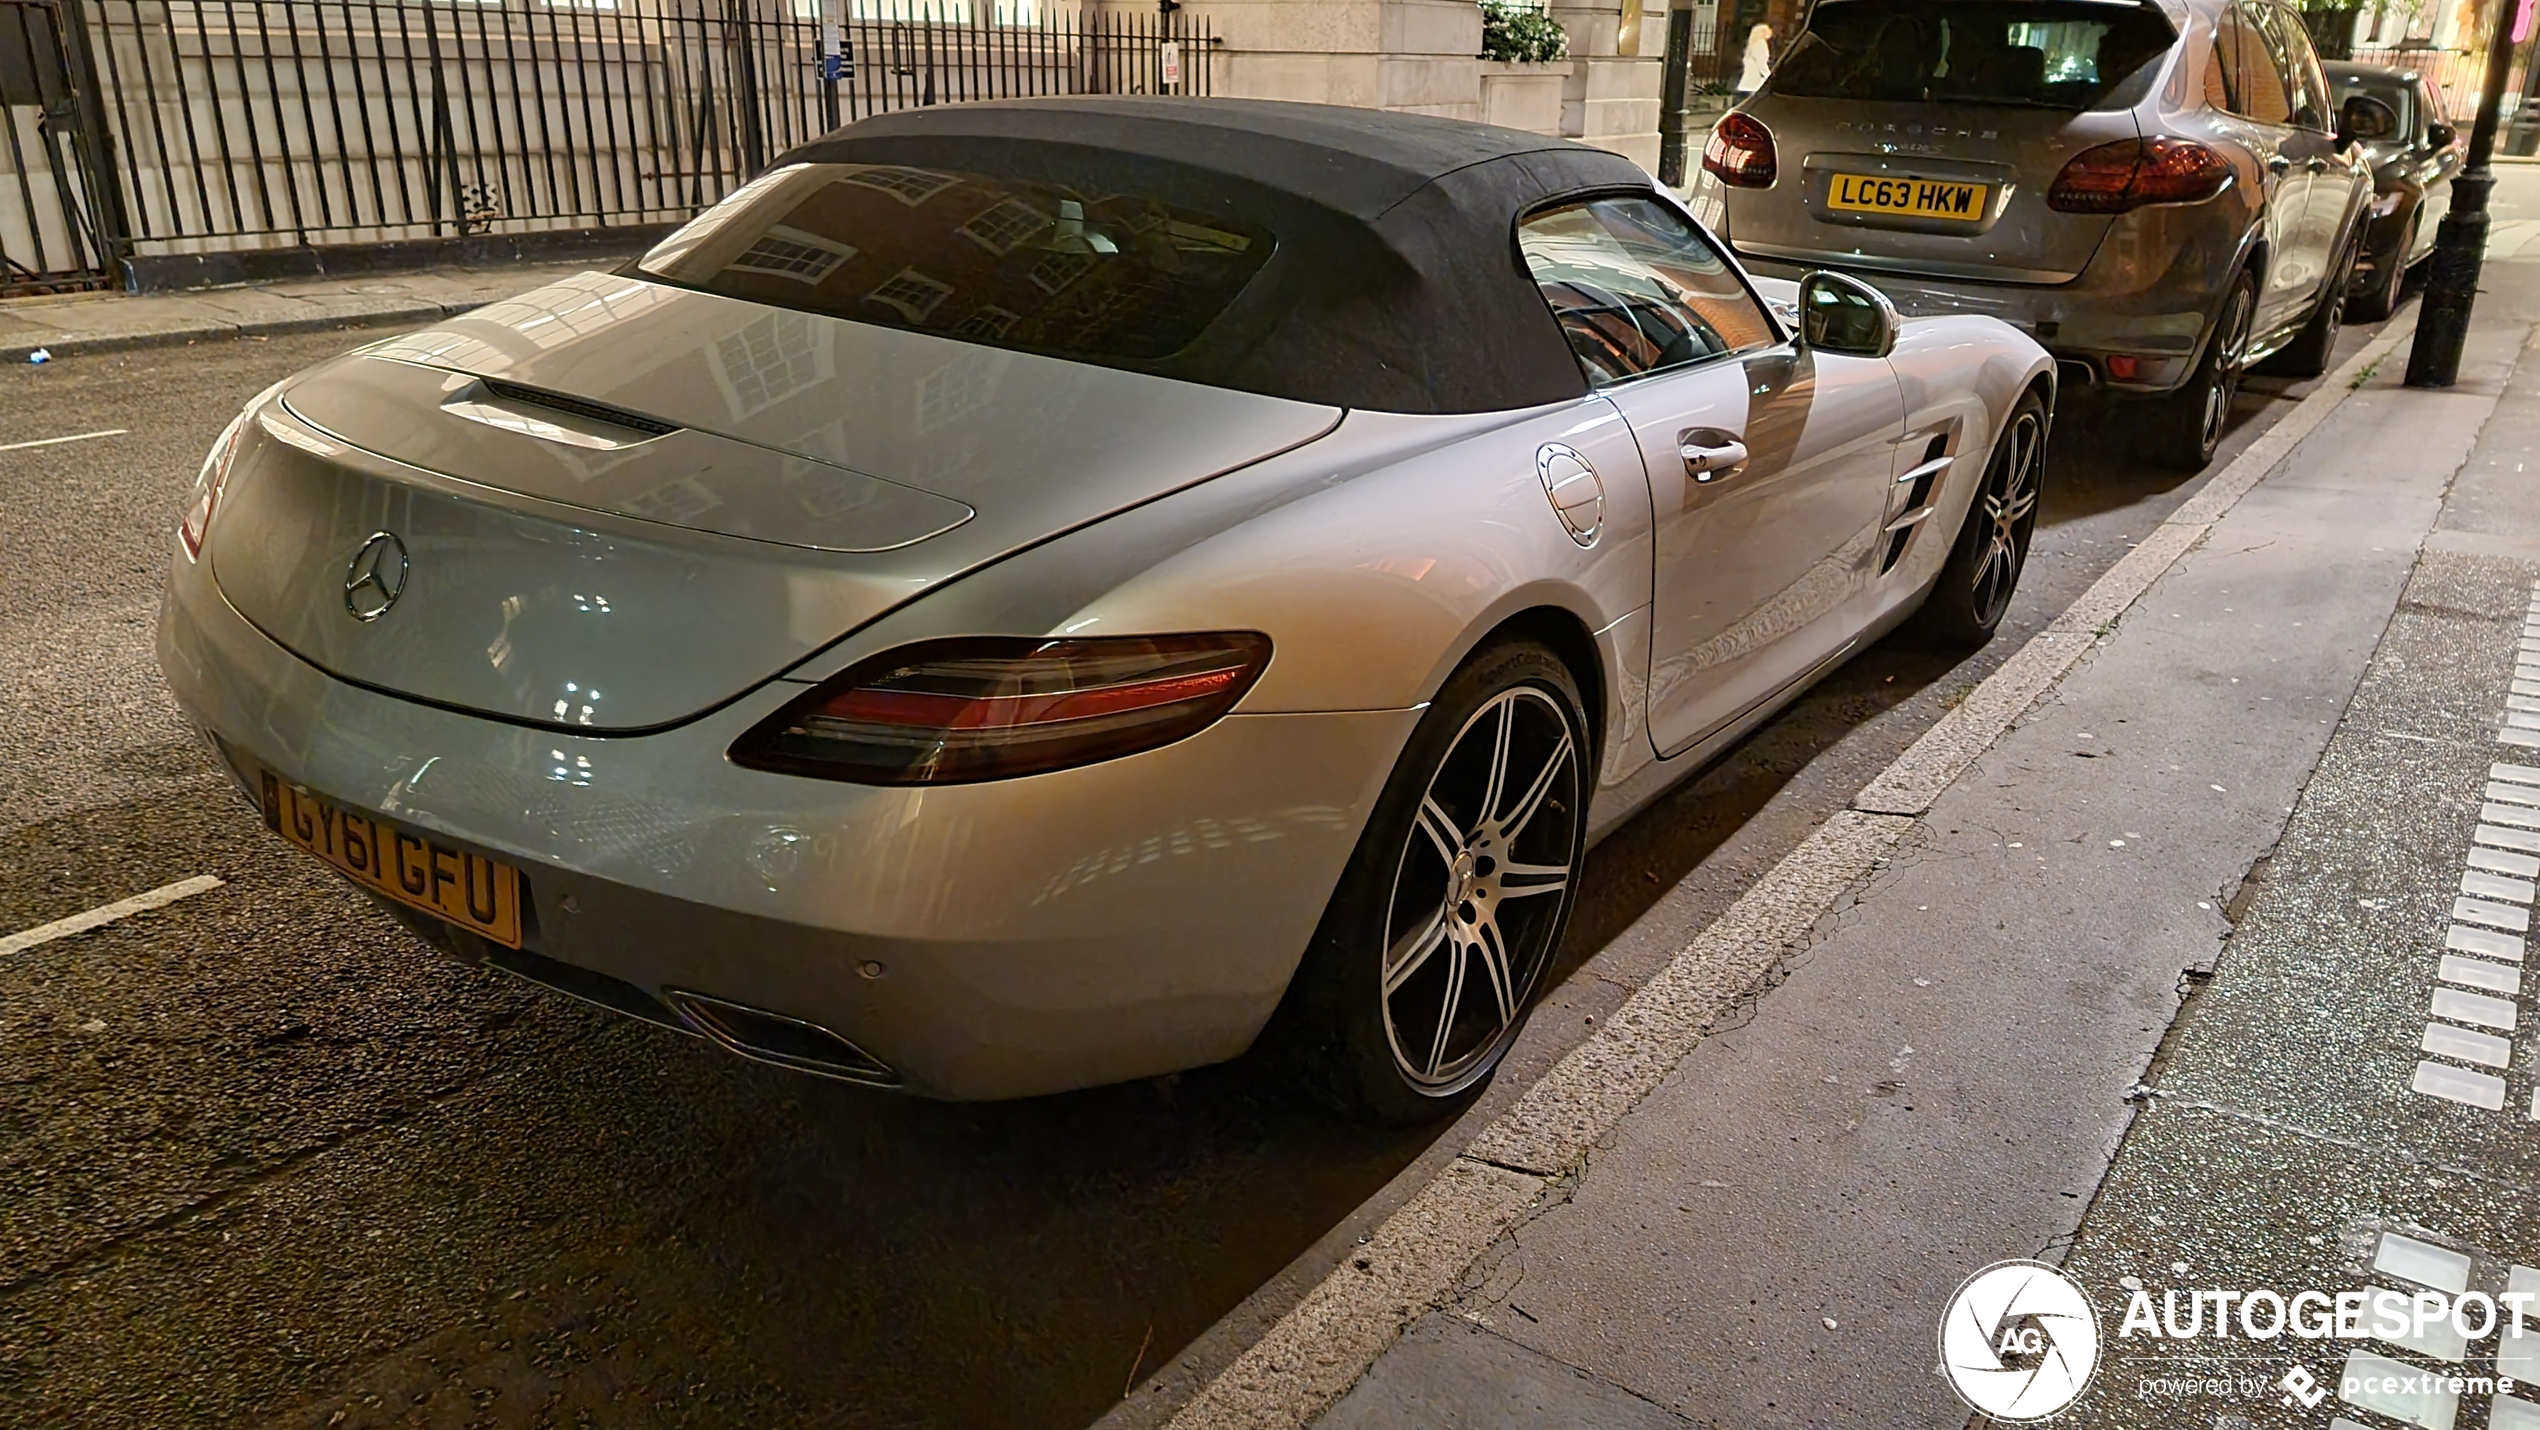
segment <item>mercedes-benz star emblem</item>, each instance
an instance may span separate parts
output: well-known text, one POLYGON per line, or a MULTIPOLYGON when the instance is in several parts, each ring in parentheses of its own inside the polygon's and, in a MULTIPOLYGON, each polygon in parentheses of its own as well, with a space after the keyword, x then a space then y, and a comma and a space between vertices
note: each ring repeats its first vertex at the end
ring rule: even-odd
POLYGON ((398 536, 385 530, 372 534, 353 557, 347 569, 344 584, 344 598, 347 611, 356 621, 371 622, 383 616, 399 598, 407 578, 409 566, 408 552, 398 536))

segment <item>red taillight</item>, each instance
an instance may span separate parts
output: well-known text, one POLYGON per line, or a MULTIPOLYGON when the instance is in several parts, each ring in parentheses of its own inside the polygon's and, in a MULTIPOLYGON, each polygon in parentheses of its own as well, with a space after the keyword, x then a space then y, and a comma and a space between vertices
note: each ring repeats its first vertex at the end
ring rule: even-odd
POLYGON ((861 663, 764 721, 734 744, 729 757, 745 767, 871 784, 950 784, 1005 778, 1066 768, 1148 750, 1195 734, 1229 711, 1266 668, 1271 642, 1256 632, 1073 639, 959 638, 918 643, 861 663))
POLYGON ((2222 193, 2234 176, 2228 161, 2212 147, 2194 141, 2161 136, 2144 139, 2115 141, 2088 149, 2067 162, 2046 193, 2049 208, 2066 213, 2112 215, 2153 204, 2199 202, 2222 193))
POLYGON ((1773 134, 1762 122, 1743 112, 1731 111, 1716 124, 1703 152, 1703 168, 1732 187, 1769 188, 1777 177, 1777 162, 1773 134))
POLYGON ((239 414, 221 434, 206 457, 199 473, 192 503, 180 523, 177 534, 189 560, 199 559, 207 534, 208 526, 251 412, 252 406, 239 414))

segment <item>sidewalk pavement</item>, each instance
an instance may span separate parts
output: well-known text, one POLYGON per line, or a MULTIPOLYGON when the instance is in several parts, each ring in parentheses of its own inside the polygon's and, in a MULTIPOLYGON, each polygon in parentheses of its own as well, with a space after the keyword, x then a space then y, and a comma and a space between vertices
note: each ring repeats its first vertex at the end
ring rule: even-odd
POLYGON ((56 359, 89 352, 350 327, 429 323, 588 269, 614 267, 619 259, 597 256, 568 263, 457 268, 298 281, 148 296, 102 293, 64 295, 0 301, 0 362, 25 362, 40 349, 56 359))
MULTIPOLYGON (((2288 452, 2259 453, 2263 479, 2194 503, 2148 541, 2168 569, 2087 638, 2088 652, 1926 805, 1887 803, 1877 783, 1855 802, 1855 836, 1894 843, 1812 929, 1736 933, 1679 957, 1757 956, 1769 995, 1732 988, 1709 1033, 1583 1153, 1550 1166, 1497 1126, 1411 1212, 1428 1224, 1380 1231, 1354 1266, 1371 1280, 1464 1256, 1450 1230, 1462 1204, 1503 1227, 1443 1296, 1390 1285, 1401 1333, 1316 1422, 1328 1430, 1966 1425, 1969 1414, 1938 1372, 1941 1312, 1963 1278, 2004 1258, 2070 1258, 2112 1339, 2132 1286, 2360 1285, 2384 1226, 2475 1258, 2480 1278, 2540 1284, 2540 1039, 2481 1070, 2514 1020, 2518 969, 2445 960, 2445 931, 2473 836, 2508 700, 2540 708, 2540 684, 2507 689, 2520 622, 2540 571, 2540 502, 2522 469, 2540 434, 2540 364, 2519 364, 2540 315, 2540 254, 2492 264, 2459 387, 2438 394, 2401 388, 2405 347, 2390 347, 2288 452), (2428 1029, 2429 1009, 2486 1016, 2488 1042, 2428 1029), (2477 979, 2481 1005, 2438 983, 2477 979)), ((2231 1404, 2153 1396, 2165 1347, 2117 1345, 2075 1411, 2086 1425, 2480 1426, 2485 1408, 2339 1404, 2336 1354, 2307 1346, 2328 1400, 2299 1403, 2268 1375, 2231 1404)), ((1317 1404, 1351 1330, 1346 1267, 1183 1413, 1191 1427, 1267 1422, 1317 1404)), ((2380 1345, 2368 1353, 2447 1364, 2420 1347, 2380 1345)))

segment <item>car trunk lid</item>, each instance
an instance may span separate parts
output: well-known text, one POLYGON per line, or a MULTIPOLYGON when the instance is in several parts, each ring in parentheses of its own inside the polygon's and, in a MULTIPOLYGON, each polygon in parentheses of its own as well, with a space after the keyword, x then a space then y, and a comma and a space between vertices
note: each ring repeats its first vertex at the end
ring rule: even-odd
POLYGON ((732 698, 915 595, 1023 546, 1320 437, 1340 411, 588 274, 326 365, 294 381, 255 427, 230 476, 208 549, 224 596, 276 641, 330 672, 377 689, 515 721, 626 731, 675 723, 732 698), (361 618, 382 592, 352 593, 358 554, 383 532, 403 551, 402 586, 383 612, 361 618))

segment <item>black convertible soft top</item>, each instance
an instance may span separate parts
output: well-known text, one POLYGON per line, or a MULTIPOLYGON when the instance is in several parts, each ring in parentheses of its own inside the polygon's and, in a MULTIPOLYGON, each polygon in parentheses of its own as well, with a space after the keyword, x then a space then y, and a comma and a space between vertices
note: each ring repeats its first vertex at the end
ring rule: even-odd
POLYGON ((1508 410, 1580 396, 1586 379, 1516 254, 1514 221, 1545 201, 1592 192, 1652 192, 1647 174, 1622 156, 1555 138, 1431 117, 1293 102, 1161 97, 1069 97, 942 106, 871 117, 789 151, 782 162, 887 164, 958 170, 1098 191, 1109 186, 1153 195, 1270 230, 1275 253, 1238 299, 1188 347, 1164 359, 1115 365, 1218 386, 1337 406, 1424 414, 1508 410))

